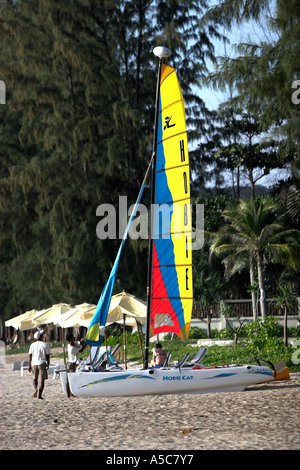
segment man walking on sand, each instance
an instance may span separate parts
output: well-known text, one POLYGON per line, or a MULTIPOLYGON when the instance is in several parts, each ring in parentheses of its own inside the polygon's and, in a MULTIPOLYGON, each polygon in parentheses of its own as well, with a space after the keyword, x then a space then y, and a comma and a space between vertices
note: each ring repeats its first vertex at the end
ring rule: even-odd
POLYGON ((33 382, 34 392, 33 397, 43 399, 42 395, 44 388, 44 382, 48 377, 47 369, 49 368, 50 360, 50 349, 48 343, 44 342, 44 331, 37 331, 34 335, 35 342, 31 344, 29 351, 29 359, 28 372, 33 371, 34 377, 33 382), (39 389, 38 386, 38 378, 39 380, 39 389))

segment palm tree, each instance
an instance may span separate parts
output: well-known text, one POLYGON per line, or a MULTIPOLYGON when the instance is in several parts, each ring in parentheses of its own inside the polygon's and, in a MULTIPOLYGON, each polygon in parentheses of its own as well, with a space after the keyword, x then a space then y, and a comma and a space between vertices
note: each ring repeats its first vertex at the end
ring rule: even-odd
POLYGON ((300 232, 296 230, 285 230, 279 218, 275 218, 275 212, 277 205, 273 200, 268 198, 264 198, 245 200, 241 200, 238 206, 224 211, 223 216, 227 222, 218 233, 214 234, 210 252, 218 255, 229 253, 224 261, 227 266, 227 271, 231 274, 239 269, 245 267, 247 259, 250 266, 251 282, 253 278, 254 266, 253 260, 257 266, 260 295, 260 305, 262 317, 265 318, 267 312, 266 305, 264 275, 264 267, 270 259, 273 261, 289 264, 291 268, 296 268, 299 257, 299 238, 300 232))
POLYGON ((288 311, 296 304, 297 300, 297 293, 294 287, 291 283, 286 282, 278 286, 278 293, 274 297, 276 298, 275 305, 281 308, 284 312, 284 343, 286 347, 288 344, 287 323, 287 319, 288 311))

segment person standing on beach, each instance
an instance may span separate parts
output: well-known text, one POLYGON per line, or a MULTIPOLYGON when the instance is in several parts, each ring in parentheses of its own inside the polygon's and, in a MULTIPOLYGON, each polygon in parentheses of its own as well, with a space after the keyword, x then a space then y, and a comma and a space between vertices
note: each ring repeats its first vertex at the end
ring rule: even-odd
POLYGON ((75 341, 75 337, 72 333, 68 333, 70 334, 67 334, 66 338, 68 342, 68 350, 67 371, 70 372, 75 372, 76 368, 76 364, 78 360, 78 353, 81 352, 85 349, 85 343, 83 338, 79 341, 75 341))
MULTIPOLYGON (((68 334, 67 334, 66 338, 68 342, 68 358, 66 367, 67 371, 67 372, 72 373, 76 371, 76 364, 78 360, 78 353, 83 351, 84 350, 86 346, 83 338, 79 341, 75 341, 75 339, 74 334, 70 333, 68 334)), ((71 392, 69 387, 69 383, 67 381, 67 395, 69 398, 74 396, 71 392)))
POLYGON ((44 342, 44 330, 40 331, 37 331, 34 335, 35 342, 31 344, 29 351, 29 359, 28 372, 33 371, 34 377, 33 382, 34 392, 33 397, 43 399, 42 395, 44 388, 44 383, 48 376, 47 369, 49 368, 50 360, 50 348, 48 343, 44 342), (39 380, 39 389, 38 386, 38 378, 39 380))

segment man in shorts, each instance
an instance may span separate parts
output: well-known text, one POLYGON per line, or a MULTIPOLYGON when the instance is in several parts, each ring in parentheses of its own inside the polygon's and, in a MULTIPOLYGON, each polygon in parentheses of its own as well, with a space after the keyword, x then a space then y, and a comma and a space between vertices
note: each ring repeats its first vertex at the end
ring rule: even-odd
POLYGON ((44 331, 37 331, 34 335, 35 342, 31 344, 29 351, 29 361, 28 370, 29 372, 33 371, 34 378, 33 381, 34 392, 33 397, 41 399, 43 398, 42 395, 44 388, 44 382, 48 377, 47 369, 49 368, 50 360, 50 349, 48 343, 44 342, 44 331), (39 389, 38 386, 38 378, 39 380, 39 389))

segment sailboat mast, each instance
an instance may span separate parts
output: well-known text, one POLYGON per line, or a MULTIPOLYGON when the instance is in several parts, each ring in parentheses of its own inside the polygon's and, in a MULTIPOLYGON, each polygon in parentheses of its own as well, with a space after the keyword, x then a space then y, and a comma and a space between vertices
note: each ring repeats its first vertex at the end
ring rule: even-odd
POLYGON ((154 216, 155 194, 155 177, 157 154, 157 144, 160 101, 160 84, 163 59, 169 56, 171 52, 168 48, 161 46, 154 48, 153 52, 159 59, 158 73, 157 77, 156 98, 154 128, 153 148, 152 159, 151 193, 150 225, 149 230, 149 249, 148 260, 147 283, 147 313, 145 337, 144 369, 148 369, 149 359, 149 351, 150 329, 151 307, 152 272, 153 246, 153 238, 154 216))

